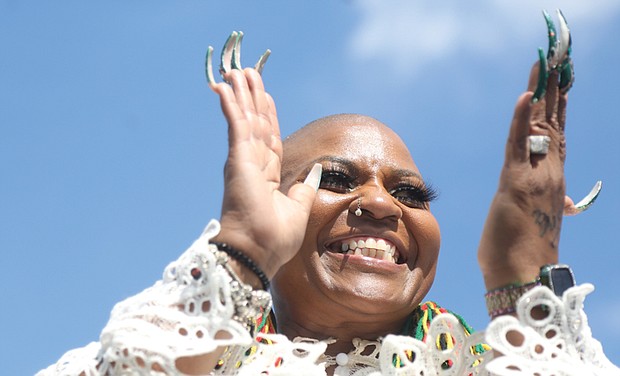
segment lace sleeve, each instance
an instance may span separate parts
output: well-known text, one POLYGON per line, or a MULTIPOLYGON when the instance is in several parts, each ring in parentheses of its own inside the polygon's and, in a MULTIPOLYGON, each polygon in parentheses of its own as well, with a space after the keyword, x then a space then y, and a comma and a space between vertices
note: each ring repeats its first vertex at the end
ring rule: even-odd
POLYGON ((180 357, 200 355, 211 352, 218 347, 234 345, 248 346, 252 342, 251 325, 243 319, 257 316, 258 310, 269 308, 270 300, 266 291, 255 292, 239 282, 235 275, 226 267, 226 258, 208 241, 219 232, 219 222, 212 220, 201 235, 178 259, 167 266, 162 279, 142 292, 119 303, 113 308, 109 322, 101 333, 99 346, 92 344, 84 348, 70 351, 61 358, 59 362, 40 372, 38 376, 51 375, 161 374, 170 375, 180 374, 175 365, 175 360, 180 357))
POLYGON ((568 289, 561 299, 555 296, 551 290, 542 286, 537 287, 524 294, 520 299, 517 306, 517 318, 510 316, 500 316, 491 322, 486 331, 487 343, 504 355, 493 360, 486 367, 493 375, 558 375, 603 375, 607 376, 620 375, 620 369, 613 365, 606 357, 599 342, 593 338, 586 316, 582 308, 585 297, 595 289, 592 284, 583 284, 568 289), (532 310, 536 307, 542 308, 545 317, 534 317, 532 310), (518 343, 511 343, 506 339, 509 332, 521 339, 518 343))

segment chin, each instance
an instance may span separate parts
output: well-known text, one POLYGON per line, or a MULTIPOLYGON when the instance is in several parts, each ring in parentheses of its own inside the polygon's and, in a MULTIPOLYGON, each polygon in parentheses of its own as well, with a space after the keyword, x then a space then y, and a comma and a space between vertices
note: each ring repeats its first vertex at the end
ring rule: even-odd
POLYGON ((432 282, 425 281, 423 271, 417 267, 412 270, 405 264, 396 264, 378 263, 372 259, 358 259, 341 255, 330 255, 326 253, 321 257, 322 271, 314 283, 321 285, 319 289, 333 301, 356 310, 370 314, 376 314, 392 312, 411 312, 419 305, 426 295, 432 282))

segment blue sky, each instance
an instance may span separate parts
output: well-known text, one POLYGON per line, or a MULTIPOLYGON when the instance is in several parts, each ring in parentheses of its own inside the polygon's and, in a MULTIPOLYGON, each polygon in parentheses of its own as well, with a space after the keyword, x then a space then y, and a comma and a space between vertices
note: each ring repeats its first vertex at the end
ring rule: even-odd
POLYGON ((245 31, 242 61, 251 66, 267 47, 274 51, 263 74, 268 88, 276 100, 283 135, 320 116, 344 112, 365 113, 390 125, 406 140, 422 173, 441 193, 433 209, 442 229, 442 248, 438 276, 428 297, 464 315, 477 328, 485 327, 484 286, 476 262, 476 248, 489 204, 497 185, 507 131, 516 97, 523 91, 538 47, 547 45, 541 8, 552 10, 561 5, 572 29, 576 77, 568 112, 567 191, 578 201, 600 178, 604 191, 589 212, 565 219, 561 243, 561 260, 573 266, 578 282, 594 282, 596 290, 585 302, 592 330, 616 365, 620 363, 620 272, 620 256, 618 214, 620 210, 620 151, 619 74, 620 3, 615 0, 577 0, 501 2, 483 1, 430 3, 409 1, 329 0, 307 2, 207 1, 36 1, 0 0, 0 171, 1 349, 3 375, 29 375, 57 360, 65 351, 97 339, 115 302, 140 291, 159 279, 166 264, 177 257, 199 234, 210 218, 219 217, 227 129, 215 95, 208 90, 204 77, 204 56, 208 44, 219 50, 231 30, 245 31))

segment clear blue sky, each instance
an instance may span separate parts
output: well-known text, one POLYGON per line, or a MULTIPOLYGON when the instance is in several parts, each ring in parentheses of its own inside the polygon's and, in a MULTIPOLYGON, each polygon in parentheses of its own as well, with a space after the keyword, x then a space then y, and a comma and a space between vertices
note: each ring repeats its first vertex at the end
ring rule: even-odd
POLYGON ((425 177, 440 189, 440 198, 433 208, 442 228, 442 251, 437 279, 429 297, 464 315, 477 328, 485 327, 484 288, 476 263, 477 244, 502 163, 504 143, 515 100, 523 90, 538 47, 546 45, 546 27, 540 11, 561 5, 573 31, 576 84, 571 94, 567 129, 569 154, 566 165, 568 193, 580 200, 598 179, 604 180, 603 192, 590 212, 565 219, 561 243, 561 260, 573 266, 579 282, 593 282, 597 289, 585 302, 593 331, 615 363, 620 365, 620 248, 619 244, 620 164, 620 76, 617 67, 620 56, 620 1, 606 0, 432 2, 351 0, 281 1, 66 1, 0 0, 0 259, 1 271, 0 352, 3 375, 29 375, 55 361, 66 351, 97 339, 115 302, 142 290, 159 278, 166 264, 177 257, 199 234, 210 218, 219 217, 227 129, 214 94, 206 86, 203 70, 205 50, 211 43, 218 51, 231 30, 245 31, 242 61, 251 66, 266 47, 274 50, 263 77, 277 104, 284 136, 315 118, 334 113, 355 112, 373 116, 392 126, 405 139, 425 177))

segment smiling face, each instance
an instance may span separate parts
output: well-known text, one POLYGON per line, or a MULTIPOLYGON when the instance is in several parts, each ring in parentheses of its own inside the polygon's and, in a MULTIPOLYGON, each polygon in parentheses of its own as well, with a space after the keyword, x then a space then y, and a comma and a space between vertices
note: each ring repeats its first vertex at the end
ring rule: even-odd
POLYGON ((440 242, 439 226, 429 210, 429 202, 435 196, 426 186, 404 143, 392 130, 374 119, 358 115, 336 115, 310 124, 285 141, 282 180, 282 188, 285 192, 294 183, 303 180, 314 163, 321 163, 323 167, 321 185, 313 205, 304 241, 298 254, 277 273, 272 282, 272 290, 277 316, 303 316, 309 311, 322 310, 343 316, 343 321, 365 317, 379 316, 401 320, 412 312, 422 300, 430 288, 434 278, 440 242), (358 202, 362 215, 356 216, 358 202))

